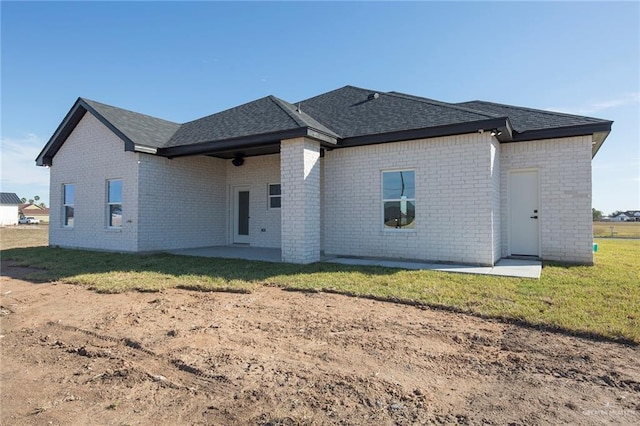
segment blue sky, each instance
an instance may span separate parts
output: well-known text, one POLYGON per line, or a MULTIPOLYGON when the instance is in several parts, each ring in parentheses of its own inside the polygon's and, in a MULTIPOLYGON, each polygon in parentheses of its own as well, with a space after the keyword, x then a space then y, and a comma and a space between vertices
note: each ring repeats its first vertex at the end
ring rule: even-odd
POLYGON ((38 194, 48 205, 48 169, 35 167, 34 159, 79 96, 182 123, 271 94, 295 102, 348 84, 380 91, 394 90, 450 102, 478 99, 598 117, 615 121, 612 132, 593 162, 593 206, 608 213, 614 210, 640 209, 640 11, 639 3, 517 2, 333 3, 103 2, 1 2, 1 85, 2 190, 29 198, 38 194))

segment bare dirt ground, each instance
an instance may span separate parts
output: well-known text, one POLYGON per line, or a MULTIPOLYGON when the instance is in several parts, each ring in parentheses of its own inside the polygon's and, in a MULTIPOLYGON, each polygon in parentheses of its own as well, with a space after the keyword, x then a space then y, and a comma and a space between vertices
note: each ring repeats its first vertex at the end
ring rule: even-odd
POLYGON ((592 341, 475 318, 470 316, 330 294, 289 292, 274 288, 262 288, 251 294, 206 293, 178 290, 155 293, 100 294, 75 286, 60 284, 35 284, 19 280, 26 270, 3 263, 0 290, 1 315, 0 416, 1 425, 176 424, 413 424, 436 423, 489 424, 640 424, 640 349, 618 344, 592 341))

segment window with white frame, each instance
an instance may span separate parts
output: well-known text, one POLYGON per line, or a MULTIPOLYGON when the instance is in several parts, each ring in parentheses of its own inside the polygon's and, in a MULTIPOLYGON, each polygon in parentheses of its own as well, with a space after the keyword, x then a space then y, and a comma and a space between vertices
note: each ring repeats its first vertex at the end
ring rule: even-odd
POLYGON ((74 227, 74 216, 75 194, 75 184, 63 184, 63 226, 68 227, 74 227))
POLYGON ((107 180, 107 205, 108 227, 113 228, 120 228, 122 225, 122 179, 107 180))
POLYGON ((268 196, 269 198, 268 203, 270 209, 281 208, 281 184, 277 183, 278 184, 269 184, 269 188, 268 196))
POLYGON ((382 172, 382 184, 383 194, 382 198, 383 210, 383 229, 406 229, 411 230, 415 229, 415 171, 411 170, 398 170, 396 171, 386 171, 382 172))

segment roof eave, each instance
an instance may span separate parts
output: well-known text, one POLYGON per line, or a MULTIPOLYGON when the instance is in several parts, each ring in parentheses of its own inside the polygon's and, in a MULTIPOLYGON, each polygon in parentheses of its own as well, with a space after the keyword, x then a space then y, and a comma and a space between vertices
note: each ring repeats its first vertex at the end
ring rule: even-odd
POLYGON ((610 133, 610 131, 604 131, 602 132, 596 132, 593 134, 592 143, 592 158, 594 158, 597 153, 610 133))
POLYGON ((64 141, 82 118, 87 110, 81 104, 83 100, 79 97, 57 128, 47 143, 38 155, 36 159, 36 166, 51 166, 53 157, 64 141))
POLYGON ((227 139, 209 141, 188 145, 183 145, 161 148, 156 151, 158 155, 171 158, 194 155, 215 155, 215 153, 227 152, 235 150, 240 151, 245 149, 278 143, 282 140, 300 137, 307 137, 318 141, 323 146, 333 147, 338 143, 337 139, 313 128, 307 127, 302 127, 293 129, 227 139))
POLYGON ((561 138, 577 136, 581 136, 592 135, 592 158, 594 157, 610 133, 613 121, 601 121, 603 122, 589 124, 546 129, 534 130, 515 134, 512 142, 522 142, 534 140, 561 138))
POLYGON ((134 145, 133 150, 135 152, 137 152, 149 154, 157 154, 158 148, 141 145, 134 145))
POLYGON ((506 117, 475 121, 432 127, 405 130, 375 134, 358 136, 345 138, 338 147, 349 147, 410 140, 421 139, 462 134, 473 133, 481 131, 488 131, 496 129, 502 131, 506 138, 509 136, 511 127, 506 117))

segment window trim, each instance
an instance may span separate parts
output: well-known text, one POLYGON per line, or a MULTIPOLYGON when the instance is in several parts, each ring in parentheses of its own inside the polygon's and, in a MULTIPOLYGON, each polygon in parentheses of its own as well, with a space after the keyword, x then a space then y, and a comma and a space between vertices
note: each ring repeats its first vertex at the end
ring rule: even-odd
POLYGON ((62 224, 63 228, 74 228, 75 222, 75 183, 63 183, 62 186, 62 224), (67 203, 66 194, 66 190, 67 186, 73 188, 73 203, 67 203), (72 219, 74 221, 70 224, 68 224, 67 207, 71 207, 74 212, 72 219))
POLYGON ((282 187, 281 183, 277 182, 279 183, 273 182, 275 183, 268 183, 267 190, 267 204, 268 210, 274 209, 275 210, 280 210, 281 208, 282 196, 282 187), (276 195, 272 195, 270 190, 272 186, 274 186, 276 185, 280 186, 280 194, 276 195), (272 207, 271 203, 272 202, 270 201, 275 198, 280 198, 280 206, 278 207, 272 207))
MULTIPOLYGON (((120 206, 121 212, 123 208, 123 201, 122 199, 118 202, 111 202, 110 197, 110 183, 118 181, 121 182, 121 192, 123 187, 122 183, 123 179, 121 178, 115 178, 113 179, 107 179, 106 184, 107 182, 106 189, 106 223, 108 229, 122 229, 122 223, 118 226, 112 225, 111 218, 112 220, 111 213, 111 206, 120 206)), ((123 193, 121 193, 121 199, 123 197, 123 193)))
MULTIPOLYGON (((407 198, 406 201, 413 201, 415 207, 416 207, 417 193, 417 186, 416 169, 414 168, 408 167, 406 168, 394 168, 381 170, 380 177, 380 184, 381 192, 380 194, 381 206, 380 210, 381 214, 380 223, 383 232, 394 233, 416 233, 417 231, 416 227, 410 228, 393 228, 385 226, 385 202, 401 201, 403 200, 392 198, 384 198, 384 173, 401 172, 414 172, 414 183, 416 183, 414 190, 414 198, 407 198)), ((414 216, 414 223, 417 218, 414 216)))

